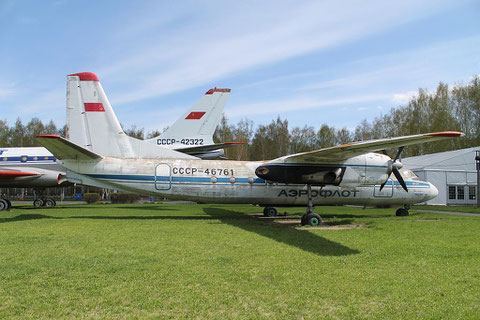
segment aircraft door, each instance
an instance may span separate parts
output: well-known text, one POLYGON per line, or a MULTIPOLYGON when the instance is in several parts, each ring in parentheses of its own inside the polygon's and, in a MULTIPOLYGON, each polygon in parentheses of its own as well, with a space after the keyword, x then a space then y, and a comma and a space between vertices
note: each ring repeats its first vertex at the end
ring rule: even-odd
POLYGON ((155 189, 158 190, 169 190, 171 187, 171 178, 172 180, 171 172, 171 168, 169 164, 165 163, 159 163, 155 168, 155 189))
POLYGON ((380 192, 380 189, 381 185, 375 185, 374 187, 373 196, 377 198, 389 198, 393 196, 394 184, 394 183, 392 179, 388 179, 384 187, 380 192))

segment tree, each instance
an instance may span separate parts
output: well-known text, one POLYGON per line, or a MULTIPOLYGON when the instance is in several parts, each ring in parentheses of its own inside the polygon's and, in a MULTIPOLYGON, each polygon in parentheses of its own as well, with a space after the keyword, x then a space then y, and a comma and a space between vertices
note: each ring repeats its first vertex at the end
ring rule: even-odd
POLYGON ((289 153, 296 153, 303 152, 315 149, 317 144, 317 136, 314 128, 306 125, 302 128, 296 127, 291 130, 290 135, 290 140, 289 153))
POLYGON ((335 146, 337 143, 335 128, 333 127, 329 127, 327 124, 323 124, 317 133, 317 143, 319 148, 323 148, 335 146))
POLYGON ((22 123, 20 118, 17 118, 14 127, 9 130, 10 132, 10 136, 8 146, 17 147, 22 147, 24 146, 25 132, 25 128, 22 123))
POLYGON ((9 146, 9 141, 10 129, 7 124, 7 121, 5 120, 0 120, 0 147, 5 147, 9 146))
POLYGON ((144 138, 144 128, 141 128, 137 129, 136 125, 132 125, 129 129, 124 130, 125 133, 129 136, 139 139, 143 140, 144 138))

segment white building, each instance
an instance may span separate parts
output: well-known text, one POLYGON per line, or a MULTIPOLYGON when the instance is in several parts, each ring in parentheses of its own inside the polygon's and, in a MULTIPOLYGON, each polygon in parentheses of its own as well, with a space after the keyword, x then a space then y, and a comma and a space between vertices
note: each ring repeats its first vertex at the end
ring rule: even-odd
POLYGON ((437 197, 427 202, 427 204, 442 205, 456 205, 477 204, 476 196, 477 176, 476 164, 475 159, 476 155, 476 151, 480 151, 480 147, 471 148, 406 158, 402 160, 403 165, 418 175, 421 180, 429 181, 436 186, 439 192, 437 197))

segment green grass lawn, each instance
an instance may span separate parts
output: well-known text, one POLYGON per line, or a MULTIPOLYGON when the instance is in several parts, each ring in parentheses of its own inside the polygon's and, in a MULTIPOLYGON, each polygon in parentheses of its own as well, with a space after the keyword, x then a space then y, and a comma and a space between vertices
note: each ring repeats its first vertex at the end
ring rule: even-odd
MULTIPOLYGON (((412 208, 410 217, 394 217, 394 209, 366 209, 346 207, 319 207, 315 209, 331 224, 365 224, 365 227, 347 230, 302 230, 273 224, 250 217, 245 213, 261 212, 261 208, 243 205, 205 205, 146 204, 142 205, 77 205, 38 209, 28 206, 14 208, 9 212, 0 212, 0 319, 59 318, 217 318, 269 318, 343 319, 348 318, 409 319, 423 318, 480 319, 480 218, 416 213, 412 208)), ((304 209, 284 209, 279 212, 303 213, 304 209)))
POLYGON ((427 205, 424 205, 420 206, 415 206, 411 207, 414 209, 416 208, 424 210, 443 211, 457 212, 470 213, 480 214, 480 209, 475 206, 441 206, 427 205))

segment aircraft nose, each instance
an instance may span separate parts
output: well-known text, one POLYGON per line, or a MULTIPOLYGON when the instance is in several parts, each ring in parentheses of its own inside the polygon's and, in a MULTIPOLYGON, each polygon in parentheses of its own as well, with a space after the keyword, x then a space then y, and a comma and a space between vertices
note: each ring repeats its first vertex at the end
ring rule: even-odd
POLYGON ((437 188, 431 183, 429 183, 430 187, 429 198, 428 200, 435 198, 438 194, 439 193, 437 188))

